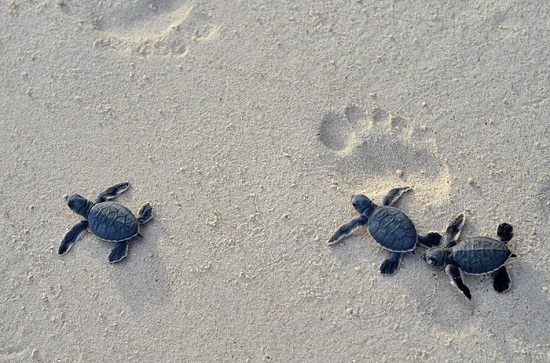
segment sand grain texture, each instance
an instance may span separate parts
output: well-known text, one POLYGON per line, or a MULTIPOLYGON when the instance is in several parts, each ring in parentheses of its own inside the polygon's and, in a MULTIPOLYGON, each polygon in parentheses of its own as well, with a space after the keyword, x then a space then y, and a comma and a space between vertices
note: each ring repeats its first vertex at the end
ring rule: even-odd
POLYGON ((261 2, 112 1, 108 2, 19 0, 0 3, 1 112, 0 265, 3 280, 0 307, 0 362, 173 361, 334 361, 476 361, 537 362, 550 360, 550 191, 548 10, 538 1, 463 2, 422 5, 403 2, 331 1, 323 3, 261 2), (348 201, 352 193, 364 193, 378 200, 389 188, 406 185, 414 188, 397 203, 423 230, 443 230, 454 215, 466 210, 468 220, 463 235, 495 235, 496 226, 505 220, 516 227, 511 246, 518 257, 509 264, 514 286, 510 292, 498 296, 489 277, 465 277, 474 297, 470 303, 450 286, 443 270, 425 265, 418 254, 406 256, 398 274, 385 278, 377 270, 387 253, 359 231, 338 246, 328 247, 325 242, 336 228, 356 214, 348 201), (92 198, 109 185, 128 180, 132 187, 117 199, 135 212, 147 201, 152 203, 156 218, 143 229, 144 239, 131 244, 128 259, 111 266, 106 259, 112 246, 88 234, 63 257, 56 256, 60 240, 78 218, 65 204, 62 196, 74 192, 92 198))

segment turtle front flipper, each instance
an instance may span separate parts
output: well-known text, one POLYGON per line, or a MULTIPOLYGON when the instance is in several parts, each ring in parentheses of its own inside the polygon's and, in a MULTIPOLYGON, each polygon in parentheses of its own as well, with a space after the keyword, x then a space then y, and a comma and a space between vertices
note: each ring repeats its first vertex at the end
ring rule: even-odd
POLYGON ((114 263, 118 262, 127 256, 128 250, 128 242, 126 241, 121 241, 123 242, 118 242, 116 243, 116 247, 112 250, 109 256, 109 261, 110 263, 114 263))
POLYGON ((497 228, 497 235, 500 241, 504 243, 506 243, 510 241, 513 237, 513 226, 507 223, 501 223, 497 228))
POLYGON ((505 292, 509 290, 511 286, 511 280, 508 272, 505 266, 501 266, 494 274, 494 281, 493 285, 495 290, 500 293, 501 293, 505 292))
POLYGON ((402 188, 395 188, 390 190, 382 200, 381 206, 390 206, 398 200, 403 194, 409 190, 410 190, 410 187, 404 187, 402 188))
POLYGON ((459 289, 467 298, 471 300, 471 294, 469 288, 463 283, 462 278, 462 274, 460 270, 457 266, 450 264, 448 264, 445 269, 446 274, 449 276, 451 284, 459 289))
POLYGON ((426 248, 429 248, 438 246, 441 242, 442 237, 439 233, 435 232, 431 232, 424 236, 420 235, 418 235, 418 244, 426 248))
POLYGON ((100 203, 114 198, 118 196, 129 188, 129 183, 127 182, 122 182, 124 183, 120 183, 108 188, 99 194, 97 198, 96 199, 96 203, 100 203))
POLYGON ((450 248, 456 244, 466 220, 464 213, 461 213, 455 218, 447 228, 445 234, 443 238, 443 248, 450 248))
POLYGON ((331 245, 336 243, 340 241, 344 238, 348 236, 360 227, 367 224, 368 220, 365 216, 361 215, 354 218, 347 223, 338 228, 336 232, 331 236, 327 243, 327 244, 331 245))
POLYGON ((152 208, 150 204, 151 203, 145 203, 147 204, 143 205, 139 212, 138 216, 138 220, 139 224, 144 224, 148 222, 152 219, 153 215, 152 214, 152 208))
POLYGON ((385 260, 384 260, 380 266, 380 271, 382 274, 389 275, 394 274, 399 269, 400 265, 401 257, 401 253, 397 252, 391 252, 390 256, 385 260))
POLYGON ((88 221, 84 220, 74 225, 65 236, 62 241, 59 248, 58 253, 60 255, 67 253, 72 246, 79 240, 83 233, 88 227, 88 221))

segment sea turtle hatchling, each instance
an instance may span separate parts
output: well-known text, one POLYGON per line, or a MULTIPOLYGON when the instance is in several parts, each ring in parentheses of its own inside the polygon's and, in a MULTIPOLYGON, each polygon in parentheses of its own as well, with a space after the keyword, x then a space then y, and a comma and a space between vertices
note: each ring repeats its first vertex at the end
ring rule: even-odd
POLYGON ((87 199, 77 194, 73 194, 65 197, 68 206, 76 213, 84 217, 84 220, 74 225, 65 236, 62 241, 58 251, 60 255, 67 253, 70 248, 77 242, 85 230, 89 230, 96 236, 102 240, 115 243, 115 247, 111 252, 108 260, 112 263, 118 262, 127 256, 128 248, 128 241, 135 237, 142 237, 139 231, 139 225, 146 223, 152 219, 152 207, 148 202, 140 209, 137 219, 131 211, 124 206, 118 203, 109 201, 124 192, 129 188, 129 183, 125 182, 113 186, 100 193, 95 202, 88 201, 87 199))
POLYGON ((343 225, 332 235, 328 241, 329 245, 335 244, 352 233, 361 226, 365 226, 373 239, 381 246, 391 252, 390 256, 380 265, 380 272, 383 274, 394 274, 399 268, 402 254, 408 252, 414 252, 417 243, 427 248, 439 245, 442 237, 439 233, 431 232, 424 236, 418 235, 415 227, 412 221, 405 213, 398 209, 390 206, 395 202, 407 191, 411 189, 408 187, 390 189, 388 193, 382 200, 381 206, 377 205, 364 195, 353 195, 351 201, 353 206, 360 215, 354 218, 347 223, 343 225))
POLYGON ((509 224, 503 223, 498 226, 497 231, 498 240, 482 236, 466 238, 458 242, 457 241, 465 222, 465 214, 460 214, 449 226, 445 234, 442 246, 428 249, 422 257, 428 264, 436 266, 445 266, 445 272, 449 276, 451 284, 458 288, 470 300, 471 294, 469 288, 463 283, 462 272, 469 274, 480 275, 493 273, 494 277, 493 288, 500 293, 510 290, 511 280, 507 270, 504 265, 510 257, 516 257, 507 246, 507 242, 513 238, 513 227, 509 224))

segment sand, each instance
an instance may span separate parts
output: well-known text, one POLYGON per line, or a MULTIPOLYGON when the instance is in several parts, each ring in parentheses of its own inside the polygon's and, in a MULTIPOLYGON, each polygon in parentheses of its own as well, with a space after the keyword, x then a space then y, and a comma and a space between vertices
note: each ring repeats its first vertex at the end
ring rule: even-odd
POLYGON ((532 362, 550 361, 550 160, 548 11, 543 1, 413 3, 388 1, 270 2, 103 1, 59 0, 33 1, 13 0, 0 3, 1 113, 0 266, 3 279, 0 307, 0 361, 15 362, 215 362, 306 362, 475 361, 532 362), (470 302, 448 283, 444 270, 426 265, 418 253, 406 255, 398 274, 383 277, 377 269, 388 254, 360 230, 337 246, 325 245, 335 228, 356 215, 349 201, 353 193, 364 193, 376 200, 397 185, 413 188, 396 204, 414 220, 419 231, 443 230, 460 211, 468 216, 463 236, 494 235, 498 224, 505 221, 515 226, 515 237, 509 244, 518 257, 509 263, 513 289, 502 295, 493 291, 491 277, 464 277, 474 296, 470 302), (117 199, 135 212, 146 201, 154 206, 154 220, 142 229, 144 238, 131 244, 128 258, 115 265, 106 260, 112 246, 87 233, 65 256, 56 255, 61 238, 80 219, 66 205, 62 196, 77 192, 91 199, 108 186, 128 180, 132 188, 117 199))

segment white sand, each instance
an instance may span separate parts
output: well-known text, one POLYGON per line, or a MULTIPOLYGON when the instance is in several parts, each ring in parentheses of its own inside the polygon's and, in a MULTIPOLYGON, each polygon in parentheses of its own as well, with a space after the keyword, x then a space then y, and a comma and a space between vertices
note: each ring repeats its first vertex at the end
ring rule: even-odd
POLYGON ((0 361, 17 362, 183 361, 368 362, 399 361, 550 361, 550 150, 548 11, 540 1, 450 2, 421 5, 404 2, 337 1, 304 5, 217 1, 211 5, 173 0, 151 7, 153 1, 11 0, 0 4, 1 113, 0 266, 3 280, 0 307, 0 361), (387 254, 362 231, 333 248, 324 244, 333 230, 355 215, 348 198, 359 191, 379 200, 389 188, 405 185, 415 188, 397 204, 417 223, 419 231, 443 230, 450 219, 465 209, 469 218, 463 235, 495 235, 496 226, 505 220, 516 227, 511 245, 518 257, 509 263, 514 288, 502 296, 493 291, 491 277, 465 277, 474 297, 470 302, 451 286, 443 270, 426 265, 418 253, 406 256, 398 274, 386 278, 377 269, 387 254), (88 234, 65 256, 56 255, 60 239, 79 218, 64 204, 63 195, 77 192, 91 198, 108 186, 128 179, 133 187, 118 200, 135 211, 148 200, 154 206, 155 220, 143 229, 144 239, 131 245, 128 259, 111 266, 106 259, 112 246, 88 234))

